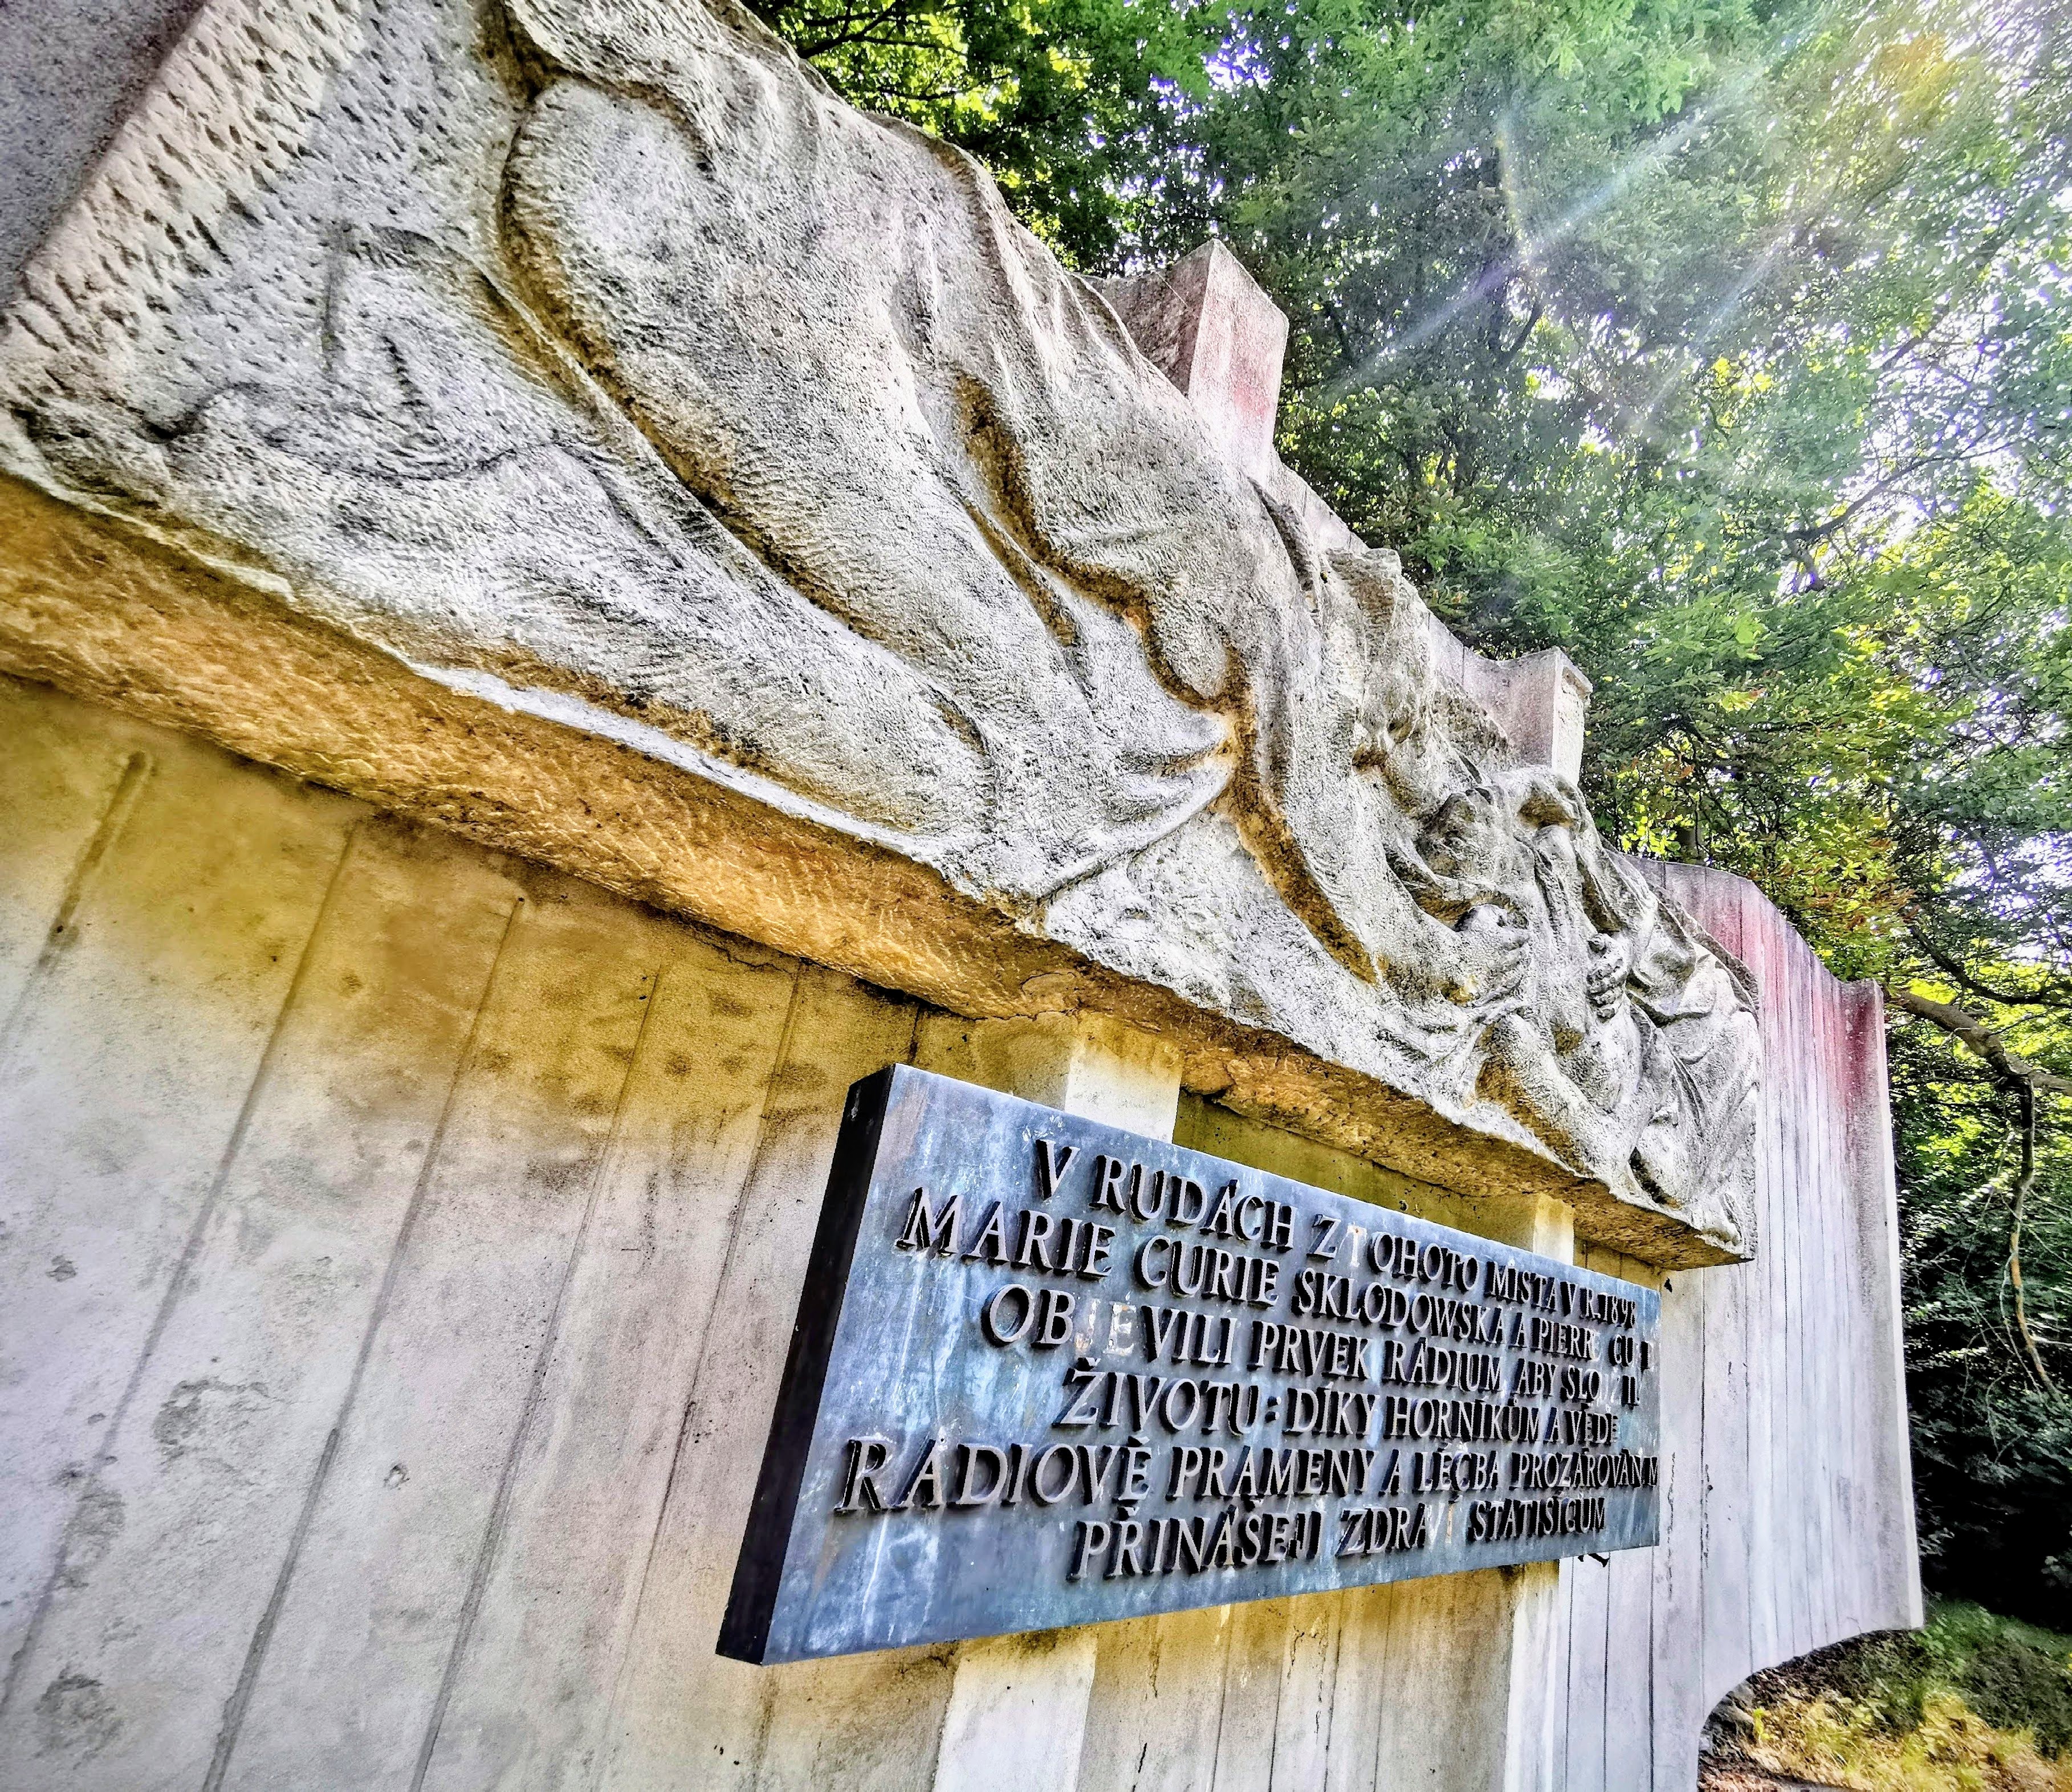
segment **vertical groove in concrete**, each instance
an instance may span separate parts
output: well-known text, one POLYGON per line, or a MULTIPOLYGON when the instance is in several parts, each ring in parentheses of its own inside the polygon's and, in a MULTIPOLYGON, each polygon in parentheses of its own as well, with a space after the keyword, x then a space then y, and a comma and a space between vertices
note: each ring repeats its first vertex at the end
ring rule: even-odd
MULTIPOLYGON (((181 1297, 190 1266, 208 1227, 274 1065, 286 1020, 293 1011, 357 836, 356 827, 347 829, 298 958, 285 996, 279 1005, 206 1194, 191 1221, 185 1239, 118 1400, 109 1415, 104 1439, 117 1437, 166 1326, 181 1297)), ((26 1631, 0 1691, 0 1718, 4 1718, 18 1692, 21 1676, 33 1656, 55 1595, 63 1581, 80 1514, 88 1507, 110 1458, 103 1448, 86 1474, 26 1631)), ((113 835, 104 826, 94 836, 103 853, 113 835)), ((97 864, 101 854, 89 849, 89 857, 97 864)), ((68 896, 76 907, 76 887, 68 896)))
POLYGON ((589 1178, 582 1217, 569 1246, 536 1355, 526 1396, 511 1433, 488 1517, 483 1526, 462 1609, 413 1772, 410 1792, 421 1792, 431 1765, 440 1731, 475 1624, 506 1520, 519 1462, 536 1419, 558 1342, 569 1288, 588 1244, 601 1191, 620 1142, 627 1096, 660 1001, 661 966, 648 976, 645 1009, 615 1099, 610 1129, 589 1178))
MULTIPOLYGON (((643 1564, 634 1594, 634 1618, 628 1634, 637 1633, 656 1550, 660 1547, 687 1451, 689 1432, 697 1408, 705 1361, 705 1339, 710 1330, 712 1309, 707 1309, 693 1362, 697 1366, 684 1398, 668 1478, 643 1552, 643 1564)), ((782 1070, 796 1023, 800 1001, 802 972, 794 969, 772 1065, 782 1070)), ((754 1150, 742 1185, 743 1194, 752 1185, 770 1145, 769 1103, 774 1097, 775 1071, 771 1093, 767 1092, 754 1150)), ((719 1281, 723 1286, 738 1247, 744 1215, 738 1198, 731 1212, 722 1251, 719 1281)), ((606 1737, 615 1726, 627 1661, 623 1658, 613 1664, 613 1691, 606 1708, 606 1737)), ((610 1764, 609 1744, 600 1749, 590 1784, 594 1792, 605 1786, 610 1764)))
POLYGON ((45 982, 72 936, 72 924, 84 895, 107 854, 127 824, 152 769, 150 757, 142 750, 130 752, 98 823, 69 874, 38 956, 0 1025, 0 1075, 7 1068, 26 1019, 45 982))
POLYGON ((304 1495, 295 1531, 224 1711, 224 1720, 204 1784, 204 1792, 220 1792, 248 1714, 253 1695, 314 1517, 335 1461, 338 1445, 356 1402, 361 1383, 441 1154, 453 1108, 475 1051, 482 1017, 489 1007, 501 966, 524 903, 522 897, 513 902, 471 1017, 469 1031, 455 1058, 448 1087, 405 1211, 390 1249, 381 1284, 365 1325, 353 1371, 304 1495))

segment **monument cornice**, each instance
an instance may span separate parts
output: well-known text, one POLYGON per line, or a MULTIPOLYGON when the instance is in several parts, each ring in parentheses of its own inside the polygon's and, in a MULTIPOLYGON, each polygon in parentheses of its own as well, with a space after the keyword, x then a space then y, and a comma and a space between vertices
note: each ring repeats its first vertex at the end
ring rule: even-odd
POLYGON ((1184 1086, 1234 1108, 1470 1198, 1548 1195, 1573 1206, 1578 1236, 1671 1269, 1741 1260, 1739 1239, 1706 1235, 1563 1167, 1536 1141, 1466 1125, 1375 1077, 1105 967, 956 890, 929 868, 606 736, 434 681, 391 654, 298 610, 284 587, 256 568, 208 560, 142 526, 0 475, 0 520, 12 550, 0 569, 0 668, 200 735, 247 757, 503 850, 543 861, 663 910, 828 965, 974 1018, 1012 1018, 1092 1009, 1160 1034, 1182 1052, 1184 1086))

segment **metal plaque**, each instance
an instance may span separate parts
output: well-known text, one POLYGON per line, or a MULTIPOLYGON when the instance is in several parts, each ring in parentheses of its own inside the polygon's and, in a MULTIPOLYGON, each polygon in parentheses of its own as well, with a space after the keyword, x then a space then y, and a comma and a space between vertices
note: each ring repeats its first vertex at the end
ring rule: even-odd
POLYGON ((1659 1537, 1659 1295, 1651 1290, 1236 1164, 902 1066, 852 1088, 719 1650, 765 1663, 1120 1618, 1651 1544, 1659 1537))

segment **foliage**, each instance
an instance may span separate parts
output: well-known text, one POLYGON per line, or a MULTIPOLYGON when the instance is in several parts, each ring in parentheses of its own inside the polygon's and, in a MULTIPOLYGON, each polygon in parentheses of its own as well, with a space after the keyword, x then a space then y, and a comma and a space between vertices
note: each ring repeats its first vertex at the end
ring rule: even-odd
MULTIPOLYGON (((1944 1038, 1921 1029, 1906 1029, 1893 1042, 1894 1103, 1904 1160, 1903 1232, 1909 1270, 1907 1327, 1918 1507, 1926 1571, 1935 1584, 1960 1588, 2003 1609, 2062 1625, 2072 1608, 2072 1416, 2066 1400, 2037 1387, 2011 1334, 2006 1268, 2008 1218, 2005 1195, 2008 1097, 1984 1083, 1944 1038)), ((2060 1132, 2046 1135, 2043 1185, 2049 1197, 2035 1203, 2034 1236, 2022 1255, 2055 1271, 2030 1277, 2033 1316, 2047 1336, 2062 1340, 2072 1315, 2065 1272, 2072 1258, 2072 1153, 2060 1132)))
POLYGON ((2072 1639, 1997 1617, 1974 1605, 1931 1605, 1926 1628, 1919 1633, 1873 1636, 1819 1651, 1800 1662, 1757 1675, 1724 1703, 1711 1722, 1712 1782, 1731 1782, 1718 1769, 1742 1764, 1874 1792, 1937 1792, 1952 1786, 2072 1789, 2072 1639))
POLYGON ((751 9, 798 48, 848 101, 928 129, 984 160, 1023 220, 1075 265, 1095 269, 1111 262, 1161 208, 1166 168, 1188 158, 1185 117, 1211 91, 1210 62, 1223 39, 1223 14, 1212 8, 1121 0, 750 0, 751 9))
POLYGON ((1283 0, 1263 6, 1182 0, 762 0, 763 12, 851 97, 931 128, 989 161, 1025 220, 1088 272, 1170 260, 1214 231, 1229 240, 1292 317, 1281 451, 1360 532, 1397 549, 1441 613, 1494 651, 1561 644, 1597 682, 1585 779, 1600 824, 1632 849, 1704 859, 1755 878, 1843 976, 1876 977, 1889 989, 1922 1529, 1931 1580, 2043 1617, 2072 1601, 2072 23, 2040 0, 1283 0))

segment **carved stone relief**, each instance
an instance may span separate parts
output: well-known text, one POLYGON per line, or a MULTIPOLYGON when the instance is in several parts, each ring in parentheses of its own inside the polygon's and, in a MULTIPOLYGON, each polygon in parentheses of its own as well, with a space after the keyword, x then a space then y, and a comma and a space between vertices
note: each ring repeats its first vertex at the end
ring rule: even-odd
POLYGON ((1573 786, 1519 760, 1492 721, 1434 667, 1430 615, 1392 554, 1330 540, 1231 462, 1108 302, 1014 223, 982 169, 922 134, 850 110, 750 18, 691 0, 425 0, 388 7, 210 0, 71 214, 29 269, 0 330, 0 466, 58 496, 134 520, 452 686, 615 738, 924 864, 1028 931, 1401 1089, 1471 1128, 1523 1141, 1635 1206, 1673 1215, 1726 1253, 1742 1247, 1758 1046, 1745 974, 1603 846, 1573 786))

